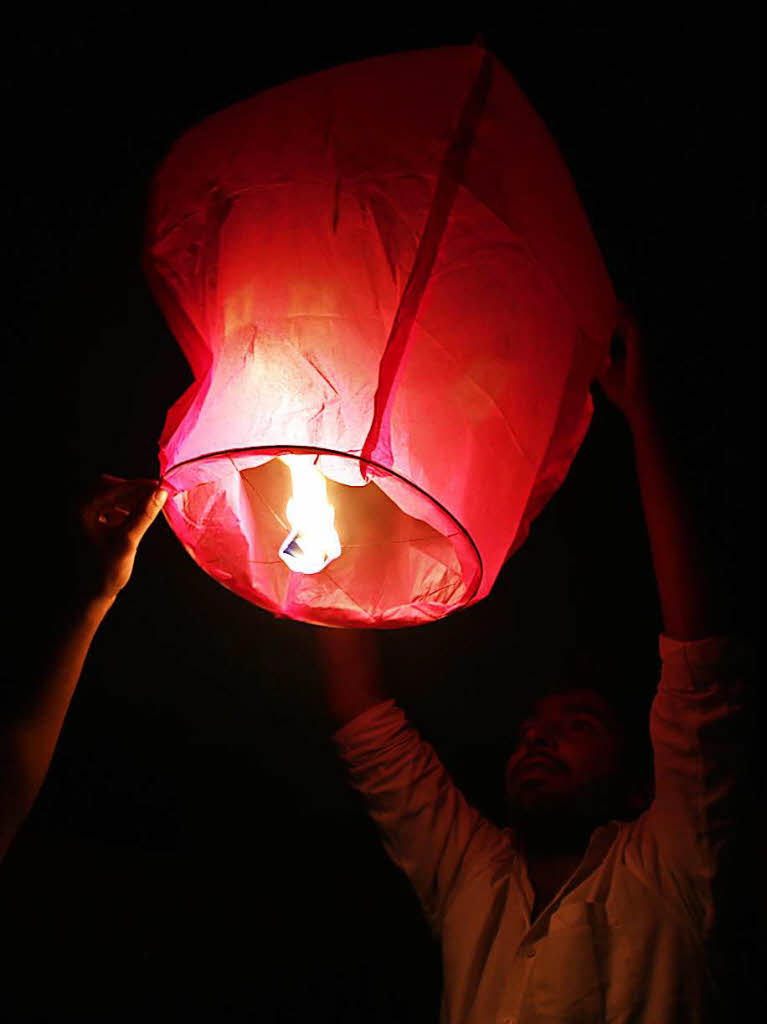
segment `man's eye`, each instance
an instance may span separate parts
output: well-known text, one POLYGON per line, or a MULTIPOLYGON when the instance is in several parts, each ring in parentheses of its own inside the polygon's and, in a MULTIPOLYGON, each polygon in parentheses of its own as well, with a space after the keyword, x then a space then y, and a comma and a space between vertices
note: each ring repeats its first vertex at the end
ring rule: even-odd
POLYGON ((582 728, 584 725, 588 731, 595 731, 595 726, 593 722, 589 719, 585 718, 574 719, 573 726, 575 728, 582 728))

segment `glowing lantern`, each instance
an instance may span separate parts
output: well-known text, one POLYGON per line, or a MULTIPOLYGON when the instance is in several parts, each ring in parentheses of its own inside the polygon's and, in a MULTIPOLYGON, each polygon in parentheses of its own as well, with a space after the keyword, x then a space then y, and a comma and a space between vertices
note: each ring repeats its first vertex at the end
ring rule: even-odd
POLYGON ((270 89, 203 120, 174 144, 152 181, 144 264, 153 291, 191 366, 195 381, 169 411, 161 442, 161 471, 171 493, 164 510, 172 528, 200 567, 235 592, 277 615, 325 625, 390 628, 434 620, 486 597, 506 560, 524 539, 531 521, 562 482, 590 421, 589 383, 605 363, 615 317, 615 296, 571 179, 552 138, 505 68, 480 46, 460 46, 405 53, 351 63, 270 89))

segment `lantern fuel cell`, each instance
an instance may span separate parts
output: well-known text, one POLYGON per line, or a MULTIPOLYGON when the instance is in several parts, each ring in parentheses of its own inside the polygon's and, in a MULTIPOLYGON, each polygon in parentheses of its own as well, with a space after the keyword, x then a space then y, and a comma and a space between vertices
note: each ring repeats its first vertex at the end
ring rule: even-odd
POLYGON ((341 554, 340 542, 334 526, 335 509, 327 502, 326 481, 314 464, 311 456, 287 455, 280 458, 291 470, 292 484, 292 494, 287 504, 286 515, 293 529, 278 553, 290 570, 306 574, 312 574, 320 571, 341 554))
POLYGON ((431 622, 486 598, 506 561, 524 542, 531 523, 563 481, 589 426, 592 408, 588 385, 606 365, 617 309, 611 281, 558 147, 506 68, 481 45, 439 47, 357 61, 288 82, 219 111, 188 130, 174 143, 153 176, 147 214, 143 265, 151 288, 191 367, 195 381, 170 409, 160 441, 160 468, 170 494, 162 513, 199 566, 224 586, 277 616, 329 626, 395 628, 431 622))

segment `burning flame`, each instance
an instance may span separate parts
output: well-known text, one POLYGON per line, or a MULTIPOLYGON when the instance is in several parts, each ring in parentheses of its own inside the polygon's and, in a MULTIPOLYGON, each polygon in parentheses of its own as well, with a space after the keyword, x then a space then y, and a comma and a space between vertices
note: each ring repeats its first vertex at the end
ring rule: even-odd
POLYGON ((311 456, 290 454, 279 457, 290 468, 292 480, 292 495, 287 504, 286 514, 293 530, 283 543, 279 552, 281 558, 292 571, 307 574, 317 573, 341 554, 340 540, 334 526, 335 508, 327 502, 326 478, 312 463, 311 456))

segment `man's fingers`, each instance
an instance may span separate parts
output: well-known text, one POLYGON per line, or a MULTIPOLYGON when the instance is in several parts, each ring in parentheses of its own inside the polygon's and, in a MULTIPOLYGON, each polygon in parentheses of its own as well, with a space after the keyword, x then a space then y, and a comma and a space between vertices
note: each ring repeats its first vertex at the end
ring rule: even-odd
POLYGON ((101 509, 96 516, 96 521, 100 524, 114 526, 124 523, 131 514, 131 509, 118 504, 114 504, 101 509))
POLYGON ((632 339, 640 334, 640 330, 639 323, 636 316, 630 308, 623 302, 619 300, 617 304, 616 319, 616 330, 620 332, 623 336, 632 339))
POLYGON ((137 545, 162 508, 168 496, 168 491, 158 487, 153 483, 151 491, 138 505, 126 522, 126 535, 131 542, 137 545))
POLYGON ((625 359, 627 350, 626 345, 626 337, 618 328, 612 336, 610 348, 610 364, 613 365, 620 362, 625 359))
POLYGON ((126 497, 143 494, 148 489, 156 488, 160 485, 158 480, 145 478, 136 478, 128 480, 121 480, 118 478, 106 478, 106 482, 101 491, 102 494, 114 496, 124 496, 126 497))
POLYGON ((80 507, 80 518, 89 527, 96 525, 114 527, 123 525, 145 499, 157 486, 158 481, 144 480, 121 481, 109 484, 103 474, 98 483, 84 498, 80 507))
POLYGON ((81 507, 96 506, 100 508, 110 504, 134 507, 135 501, 143 496, 148 488, 157 487, 160 481, 141 478, 127 480, 102 473, 98 480, 88 488, 81 500, 81 507))

